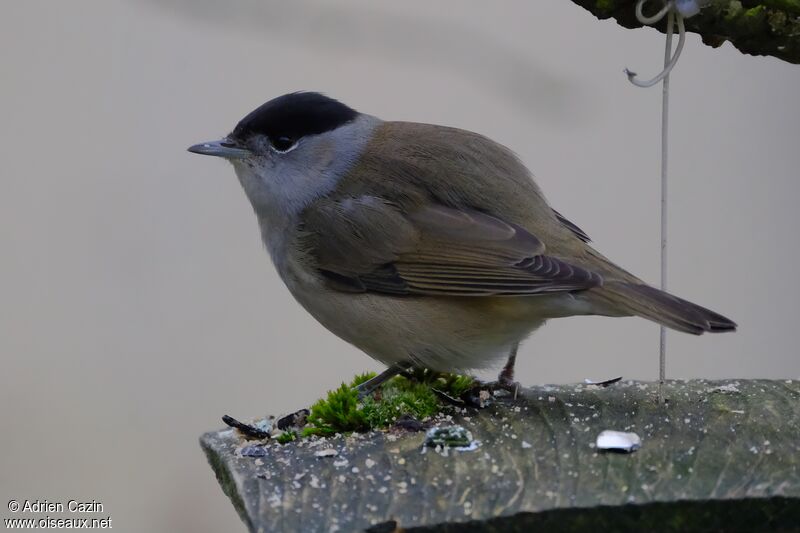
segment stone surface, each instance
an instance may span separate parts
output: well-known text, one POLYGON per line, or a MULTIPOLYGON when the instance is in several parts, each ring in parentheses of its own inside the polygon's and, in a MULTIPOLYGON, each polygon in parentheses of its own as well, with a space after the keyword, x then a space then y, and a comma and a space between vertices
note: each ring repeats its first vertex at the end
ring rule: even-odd
POLYGON ((250 530, 257 531, 393 531, 395 523, 409 531, 527 531, 537 526, 550 531, 556 523, 572 531, 622 530, 634 523, 668 531, 725 529, 750 531, 800 528, 800 381, 739 380, 735 381, 668 381, 666 406, 655 403, 655 384, 625 381, 607 388, 573 385, 524 389, 517 399, 500 398, 483 411, 446 407, 436 425, 462 424, 480 444, 470 452, 423 447, 425 432, 390 431, 293 442, 285 445, 266 443, 263 454, 242 456, 241 450, 260 443, 244 441, 234 429, 208 433, 200 441, 222 486, 250 530), (643 446, 633 453, 598 452, 593 448, 597 434, 606 429, 637 433, 643 446))

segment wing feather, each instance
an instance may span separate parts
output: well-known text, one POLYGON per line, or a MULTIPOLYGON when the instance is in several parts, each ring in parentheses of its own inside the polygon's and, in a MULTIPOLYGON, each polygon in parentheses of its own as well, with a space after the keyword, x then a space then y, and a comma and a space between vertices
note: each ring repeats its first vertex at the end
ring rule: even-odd
POLYGON ((519 296, 588 289, 603 284, 599 274, 546 254, 545 245, 536 236, 519 226, 482 212, 435 205, 404 214, 398 207, 379 198, 366 196, 344 200, 322 202, 309 212, 303 227, 309 239, 307 246, 319 269, 335 290, 360 292, 369 291, 393 295, 472 296, 519 296))

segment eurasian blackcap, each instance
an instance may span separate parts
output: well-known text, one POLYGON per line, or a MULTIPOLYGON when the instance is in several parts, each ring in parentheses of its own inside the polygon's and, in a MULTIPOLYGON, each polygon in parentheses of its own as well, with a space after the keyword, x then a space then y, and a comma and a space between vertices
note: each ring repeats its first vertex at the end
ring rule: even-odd
POLYGON ((550 207, 527 169, 510 150, 476 133, 438 125, 380 120, 318 93, 300 91, 271 100, 247 115, 224 140, 190 146, 189 151, 229 159, 256 213, 264 242, 281 277, 297 301, 329 330, 390 367, 372 386, 409 365, 445 372, 486 367, 512 354, 499 380, 511 383, 516 345, 550 318, 578 315, 640 316, 679 331, 695 334, 736 330, 736 323, 712 311, 649 286, 591 248, 587 234, 550 207))

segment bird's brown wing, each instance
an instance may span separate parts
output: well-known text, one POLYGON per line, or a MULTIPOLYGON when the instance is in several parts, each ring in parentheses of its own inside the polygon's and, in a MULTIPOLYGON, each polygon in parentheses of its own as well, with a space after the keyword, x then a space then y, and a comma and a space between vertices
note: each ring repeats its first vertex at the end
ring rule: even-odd
POLYGON ((363 196, 358 198, 322 201, 306 213, 303 227, 305 252, 314 260, 315 266, 327 279, 331 287, 338 290, 361 292, 369 291, 397 295, 477 296, 531 295, 588 289, 602 284, 600 275, 547 254, 543 243, 534 235, 519 226, 477 211, 451 208, 438 205, 425 207, 406 213, 393 204, 376 197, 363 196))

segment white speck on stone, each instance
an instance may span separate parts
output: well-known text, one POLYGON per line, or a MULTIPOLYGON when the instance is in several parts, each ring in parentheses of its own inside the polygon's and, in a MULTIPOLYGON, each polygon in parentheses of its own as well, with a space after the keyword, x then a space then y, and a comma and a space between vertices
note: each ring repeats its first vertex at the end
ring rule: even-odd
POLYGON ((405 481, 397 483, 398 489, 400 494, 403 494, 407 493, 407 489, 408 485, 405 481))
POLYGON ((727 384, 712 388, 708 391, 711 392, 734 393, 738 393, 741 391, 737 388, 738 383, 730 383, 732 384, 727 384))
POLYGON ((271 508, 277 508, 281 506, 281 500, 280 496, 276 493, 272 493, 268 498, 267 501, 269 504, 271 508))
POLYGON ((523 440, 521 443, 521 447, 524 449, 528 449, 532 447, 533 446, 529 443, 523 440))
POLYGON ((320 488, 320 485, 319 480, 316 475, 315 477, 312 473, 311 478, 309 483, 312 488, 320 488))
POLYGON ((343 475, 339 475, 338 478, 339 482, 344 483, 346 482, 346 477, 343 475))
POLYGON ((407 462, 406 461, 403 457, 399 458, 397 462, 398 462, 399 465, 403 465, 407 462))
POLYGON ((374 466, 375 466, 376 462, 370 458, 367 458, 365 461, 365 466, 370 469, 374 466))
POLYGON ((353 467, 352 467, 351 471, 356 474, 360 472, 359 468, 355 466, 353 467))
POLYGON ((598 436, 596 440, 596 448, 600 450, 617 450, 627 452, 632 452, 638 450, 641 446, 641 439, 637 434, 629 432, 623 432, 608 430, 603 430, 598 436))
POLYGON ((325 449, 316 451, 314 454, 317 457, 332 457, 338 455, 338 451, 333 448, 327 448, 325 449))

